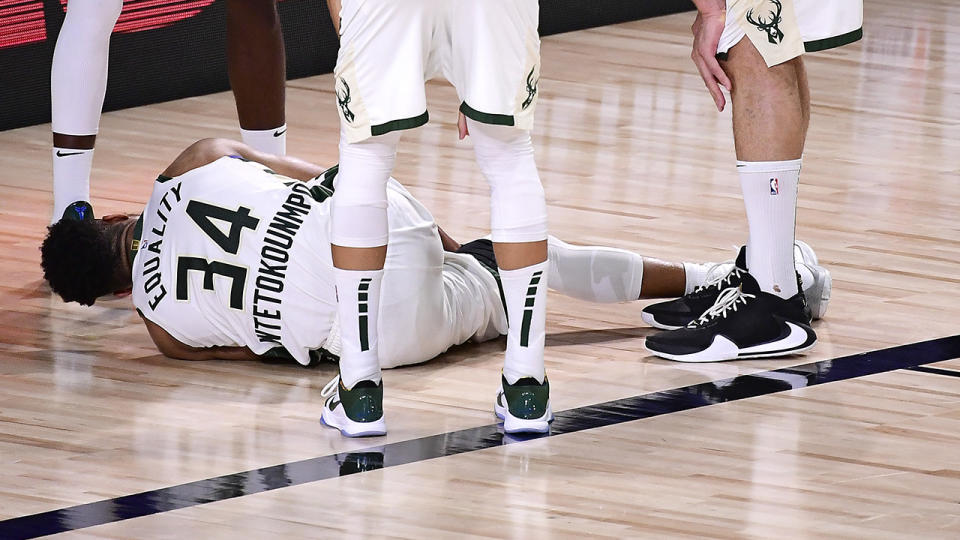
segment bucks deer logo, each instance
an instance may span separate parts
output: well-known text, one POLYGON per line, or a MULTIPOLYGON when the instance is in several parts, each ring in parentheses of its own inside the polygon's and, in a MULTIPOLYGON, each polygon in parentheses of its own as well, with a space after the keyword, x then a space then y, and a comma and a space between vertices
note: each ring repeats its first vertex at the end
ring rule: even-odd
POLYGON ((339 107, 345 120, 349 123, 353 122, 355 118, 355 114, 350 109, 349 105, 351 101, 351 92, 349 86, 343 77, 340 77, 335 90, 339 107))
POLYGON ((782 3, 778 0, 769 0, 777 9, 769 11, 770 17, 768 21, 761 17, 753 18, 753 9, 749 10, 746 15, 746 20, 760 30, 766 32, 770 43, 776 45, 782 42, 784 38, 784 33, 780 30, 779 25, 782 21, 781 13, 782 11, 782 3))
POLYGON ((533 79, 536 68, 535 65, 531 70, 526 79, 526 88, 528 95, 521 105, 522 110, 526 110, 532 103, 536 97, 538 91, 539 77, 537 79, 533 79))

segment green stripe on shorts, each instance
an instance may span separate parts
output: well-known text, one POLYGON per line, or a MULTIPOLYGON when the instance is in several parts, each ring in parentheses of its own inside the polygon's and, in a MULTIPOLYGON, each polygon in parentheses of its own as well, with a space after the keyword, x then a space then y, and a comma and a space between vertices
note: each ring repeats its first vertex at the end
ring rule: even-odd
POLYGON ((371 126, 371 136, 379 136, 394 131, 411 129, 419 127, 427 123, 429 119, 428 111, 424 111, 424 113, 414 117, 390 121, 382 124, 371 126))
POLYGON ((511 115, 493 114, 481 112, 474 109, 464 102, 461 105, 459 110, 467 117, 475 121, 487 124, 498 125, 511 126, 515 125, 514 117, 511 115))
POLYGON ((858 29, 838 36, 803 43, 806 52, 815 52, 838 47, 860 40, 863 36, 862 27, 858 29))

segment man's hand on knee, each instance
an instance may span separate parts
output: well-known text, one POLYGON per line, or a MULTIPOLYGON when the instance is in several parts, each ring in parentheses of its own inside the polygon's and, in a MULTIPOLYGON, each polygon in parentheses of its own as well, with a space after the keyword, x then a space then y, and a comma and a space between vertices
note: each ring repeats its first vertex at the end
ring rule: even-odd
POLYGON ((696 19, 691 29, 694 36, 693 51, 691 57, 699 72, 719 111, 723 111, 725 104, 725 98, 720 86, 726 87, 729 92, 732 84, 716 58, 718 45, 725 26, 725 15, 724 4, 711 0, 701 0, 696 2, 699 11, 696 19))

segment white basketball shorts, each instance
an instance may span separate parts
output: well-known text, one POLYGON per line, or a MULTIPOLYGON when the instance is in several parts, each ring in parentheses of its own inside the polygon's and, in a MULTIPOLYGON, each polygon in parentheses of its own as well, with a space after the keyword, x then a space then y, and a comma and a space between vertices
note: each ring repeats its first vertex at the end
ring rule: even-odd
POLYGON ((718 46, 718 56, 723 60, 727 52, 746 35, 763 57, 768 67, 780 64, 808 52, 814 52, 842 46, 858 40, 862 37, 863 7, 862 0, 727 0, 726 25, 718 46))
POLYGON ((342 125, 348 141, 352 143, 393 131, 418 127, 428 122, 424 82, 441 75, 456 87, 462 113, 479 122, 531 129, 538 92, 540 65, 538 28, 539 8, 537 0, 343 0, 341 14, 341 44, 334 74, 336 98, 342 125))

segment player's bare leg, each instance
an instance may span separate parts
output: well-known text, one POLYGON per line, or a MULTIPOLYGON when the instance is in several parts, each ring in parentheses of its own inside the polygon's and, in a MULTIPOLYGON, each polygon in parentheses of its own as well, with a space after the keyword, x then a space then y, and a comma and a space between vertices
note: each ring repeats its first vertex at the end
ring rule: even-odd
MULTIPOLYGON (((798 292, 794 243, 798 185, 801 160, 810 117, 810 97, 802 56, 769 68, 750 40, 743 39, 729 51, 728 60, 722 63, 733 84, 733 127, 736 152, 749 225, 750 236, 747 246, 747 267, 763 291, 789 299, 798 292)), ((812 276, 801 274, 802 281, 810 283, 812 276)))
POLYGON ((547 258, 547 217, 545 197, 535 163, 529 131, 501 125, 490 125, 467 118, 466 123, 473 142, 477 161, 491 188, 491 224, 492 238, 507 310, 508 330, 501 391, 497 397, 496 413, 504 418, 504 429, 508 432, 546 432, 552 416, 549 400, 549 387, 544 368, 544 356, 546 301, 549 273, 547 258), (529 410, 522 410, 520 394, 538 397, 522 400, 529 410))
POLYGON ((227 0, 227 54, 229 78, 235 98, 243 142, 259 151, 284 156, 286 149, 285 98, 285 80, 286 76, 284 42, 275 0, 227 0))
MULTIPOLYGON (((734 140, 750 235, 745 251, 738 258, 739 288, 720 292, 715 304, 703 314, 704 323, 722 318, 723 323, 652 336, 647 339, 647 348, 659 356, 680 361, 701 362, 765 356, 778 356, 807 350, 816 343, 816 335, 809 325, 810 313, 800 289, 794 252, 797 197, 802 153, 809 120, 809 96, 803 64, 800 56, 770 68, 750 40, 744 37, 729 50, 727 60, 720 62, 732 85, 734 140)), ((815 281, 818 275, 807 273, 800 277, 805 282, 815 281)), ((820 280, 830 279, 827 273, 820 280)))
POLYGON ((122 8, 122 0, 71 0, 54 51, 51 74, 51 96, 53 131, 53 174, 54 200, 51 222, 59 220, 67 206, 77 201, 90 201, 89 189, 94 147, 107 84, 107 70, 110 36, 122 8))

